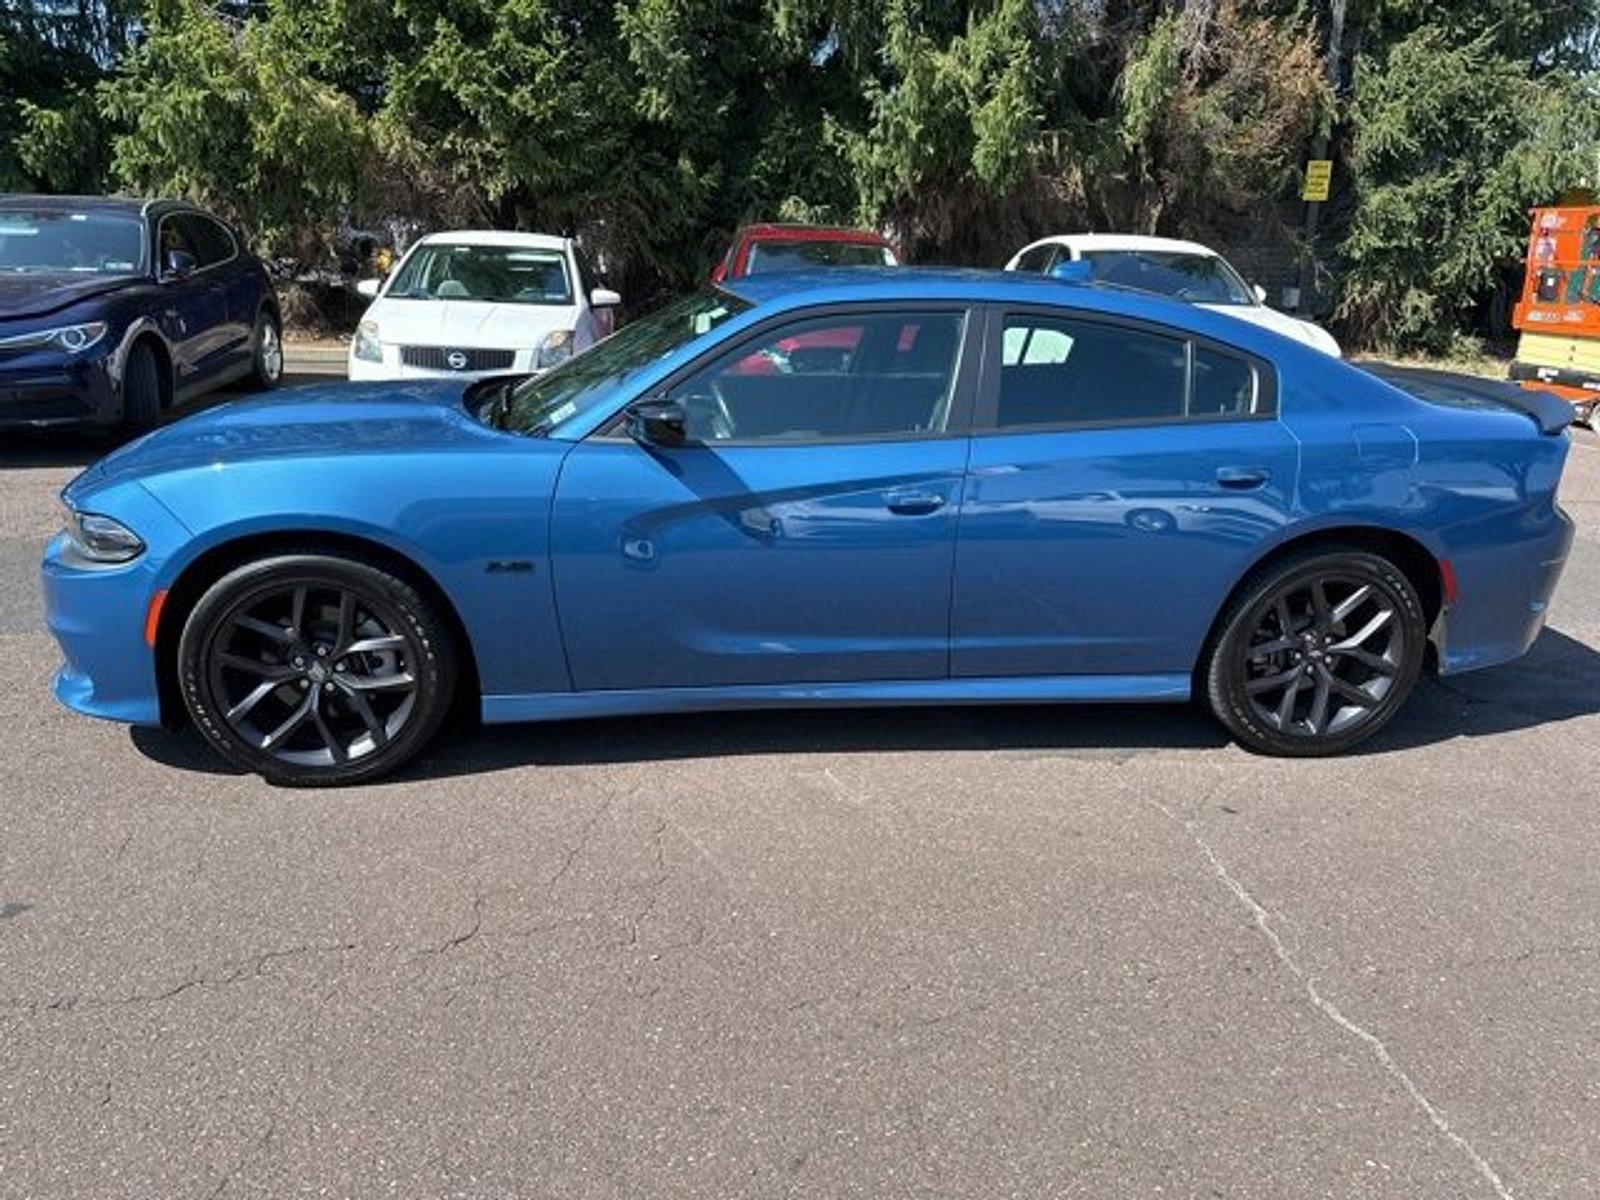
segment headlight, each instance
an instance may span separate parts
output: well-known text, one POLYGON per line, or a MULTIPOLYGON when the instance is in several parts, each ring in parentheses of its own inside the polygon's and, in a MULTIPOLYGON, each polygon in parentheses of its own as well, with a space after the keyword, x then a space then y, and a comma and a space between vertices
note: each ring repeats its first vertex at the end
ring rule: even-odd
POLYGON ((541 369, 553 367, 571 358, 573 353, 574 330, 556 330, 549 333, 540 345, 535 366, 541 369))
POLYGON ((0 349, 15 350, 42 348, 52 348, 75 354, 85 351, 103 339, 109 327, 106 322, 90 322, 82 324, 37 331, 0 339, 0 349))
POLYGON ((66 524, 66 531, 74 547, 84 558, 101 563, 124 563, 136 558, 145 548, 143 541, 124 525, 112 518, 102 515, 68 510, 66 524))
POLYGON ((375 362, 382 362, 382 351, 379 339, 379 327, 375 320, 362 320, 358 326, 352 346, 353 357, 359 360, 375 362))

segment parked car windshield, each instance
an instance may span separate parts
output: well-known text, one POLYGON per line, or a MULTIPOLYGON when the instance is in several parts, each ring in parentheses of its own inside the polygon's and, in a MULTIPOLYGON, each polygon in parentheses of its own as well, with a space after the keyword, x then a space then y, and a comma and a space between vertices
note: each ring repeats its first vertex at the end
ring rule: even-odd
POLYGON ((406 258, 385 295, 389 298, 423 300, 457 300, 502 303, 567 306, 574 302, 565 253, 560 250, 483 244, 431 243, 422 245, 406 258))
POLYGON ((1086 250, 1081 257, 1090 264, 1092 278, 1099 282, 1178 298, 1192 303, 1227 305, 1254 305, 1255 296, 1228 263, 1219 256, 1174 251, 1130 250, 1086 250))
POLYGON ((145 260, 143 220, 118 214, 57 209, 23 210, 0 210, 0 272, 55 272, 125 274, 142 271, 145 260))
POLYGON ((709 290, 695 293, 634 322, 551 371, 518 384, 507 395, 499 424, 520 433, 539 434, 551 432, 595 405, 642 369, 750 307, 749 303, 725 292, 709 290))
POLYGON ((745 271, 748 275, 828 267, 873 266, 898 266, 895 256, 888 247, 881 245, 834 241, 757 241, 750 247, 745 271))

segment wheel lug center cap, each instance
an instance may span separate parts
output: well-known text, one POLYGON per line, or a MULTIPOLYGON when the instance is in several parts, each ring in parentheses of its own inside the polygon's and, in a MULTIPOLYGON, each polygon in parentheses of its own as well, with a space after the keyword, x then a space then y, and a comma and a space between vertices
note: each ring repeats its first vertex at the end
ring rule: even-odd
POLYGON ((309 678, 315 683, 321 684, 326 678, 327 671, 323 663, 319 661, 311 662, 308 672, 309 678))

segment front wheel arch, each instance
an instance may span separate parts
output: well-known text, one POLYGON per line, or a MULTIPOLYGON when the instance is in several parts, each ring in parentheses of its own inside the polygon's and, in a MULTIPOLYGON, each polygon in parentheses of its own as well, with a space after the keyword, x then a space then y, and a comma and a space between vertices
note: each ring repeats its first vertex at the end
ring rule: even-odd
POLYGON ((254 560, 290 553, 341 555, 382 568, 411 584, 432 604, 448 628, 458 663, 455 689, 448 721, 473 721, 478 715, 481 693, 476 652, 455 604, 433 576, 414 560, 384 544, 358 535, 313 530, 277 532, 249 535, 211 547, 186 566, 166 590, 153 648, 162 725, 172 729, 182 726, 188 719, 178 680, 178 644, 187 619, 203 594, 217 581, 236 568, 254 560))

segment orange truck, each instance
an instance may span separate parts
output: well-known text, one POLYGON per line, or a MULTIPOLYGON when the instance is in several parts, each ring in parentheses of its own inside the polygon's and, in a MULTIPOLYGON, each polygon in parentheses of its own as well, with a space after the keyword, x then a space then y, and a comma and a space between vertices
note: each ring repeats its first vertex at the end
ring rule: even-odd
POLYGON ((1550 391, 1575 404, 1580 421, 1595 426, 1600 395, 1600 205, 1534 209, 1524 287, 1512 319, 1521 336, 1509 376, 1524 388, 1550 391))

